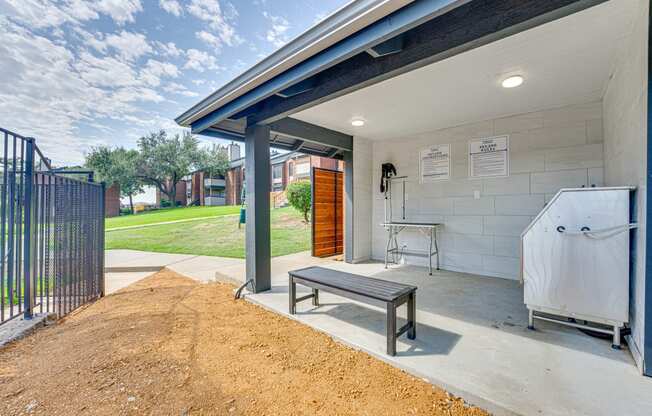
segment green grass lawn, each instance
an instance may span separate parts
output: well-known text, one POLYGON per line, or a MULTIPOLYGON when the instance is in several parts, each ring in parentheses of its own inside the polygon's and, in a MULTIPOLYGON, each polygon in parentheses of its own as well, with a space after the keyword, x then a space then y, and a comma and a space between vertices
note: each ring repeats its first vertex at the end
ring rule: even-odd
MULTIPOLYGON (((169 224, 132 229, 111 231, 106 233, 106 249, 129 249, 145 251, 243 258, 245 254, 245 229, 244 225, 238 230, 238 217, 223 217, 183 223, 169 224)), ((279 256, 309 250, 311 245, 311 226, 303 222, 301 214, 297 211, 290 207, 271 210, 271 240, 272 256, 279 256)), ((177 209, 177 211, 190 210, 195 208, 177 209)))
POLYGON ((211 217, 226 215, 238 214, 240 210, 240 206, 198 206, 196 207, 183 207, 162 209, 130 215, 115 217, 106 219, 105 224, 106 230, 110 229, 130 226, 145 225, 163 222, 211 217))

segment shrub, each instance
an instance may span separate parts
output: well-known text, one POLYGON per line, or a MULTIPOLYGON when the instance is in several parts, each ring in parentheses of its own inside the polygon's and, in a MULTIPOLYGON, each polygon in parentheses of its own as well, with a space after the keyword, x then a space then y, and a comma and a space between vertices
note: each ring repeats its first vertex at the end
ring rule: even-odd
POLYGON ((311 208, 311 185, 309 181, 298 181, 290 184, 287 188, 287 198, 290 205, 302 213, 306 222, 309 222, 308 213, 311 208))

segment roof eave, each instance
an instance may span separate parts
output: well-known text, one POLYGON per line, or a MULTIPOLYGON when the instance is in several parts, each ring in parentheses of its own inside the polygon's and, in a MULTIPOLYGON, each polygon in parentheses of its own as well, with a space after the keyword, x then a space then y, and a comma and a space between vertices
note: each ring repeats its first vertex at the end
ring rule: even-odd
POLYGON ((352 34, 414 1, 415 0, 353 0, 284 46, 195 105, 175 119, 178 124, 185 127, 189 127, 191 123, 212 111, 227 102, 234 99, 293 66, 314 55, 352 34))

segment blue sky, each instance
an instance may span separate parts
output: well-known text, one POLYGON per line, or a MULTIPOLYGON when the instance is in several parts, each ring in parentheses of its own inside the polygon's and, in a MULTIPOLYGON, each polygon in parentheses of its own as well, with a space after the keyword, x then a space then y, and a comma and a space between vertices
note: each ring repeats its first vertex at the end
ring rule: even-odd
POLYGON ((173 119, 192 105, 344 4, 349 0, 129 0, 0 0, 0 70, 2 86, 0 90, 0 126, 22 134, 36 137, 38 145, 58 165, 81 163, 90 146, 104 145, 134 147, 138 137, 159 129, 178 131, 173 119))

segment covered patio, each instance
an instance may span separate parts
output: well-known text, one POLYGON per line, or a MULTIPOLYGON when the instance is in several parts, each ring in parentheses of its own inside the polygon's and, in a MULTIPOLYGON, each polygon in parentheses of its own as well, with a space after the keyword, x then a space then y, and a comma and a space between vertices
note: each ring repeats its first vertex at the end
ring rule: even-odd
POLYGON ((299 304, 297 319, 445 388, 497 414, 619 414, 644 415, 652 413, 652 382, 640 374, 651 375, 652 336, 645 336, 652 323, 652 264, 645 261, 647 250, 648 136, 649 6, 647 1, 426 1, 359 1, 352 2, 181 116, 176 120, 198 134, 244 141, 247 164, 247 253, 245 281, 252 283, 247 299, 283 314, 288 314, 288 268, 273 268, 269 253, 269 146, 344 159, 345 163, 345 262, 313 260, 330 268, 417 286, 417 340, 400 339, 396 358, 385 355, 385 319, 383 310, 324 293, 319 307, 299 304), (528 329, 528 311, 523 302, 521 234, 561 188, 636 187, 631 201, 631 219, 638 227, 631 235, 630 271, 617 277, 629 293, 628 343, 620 350, 611 349, 610 341, 590 337, 575 329, 539 321, 535 332, 528 329), (411 249, 429 249, 419 231, 406 229, 389 245, 386 221, 437 224, 437 269, 429 276, 426 257, 413 255, 411 249), (485 139, 505 153, 483 170, 472 149, 485 139), (381 165, 391 162, 399 179, 391 199, 381 189, 381 165), (436 148, 445 162, 426 172, 422 154, 436 148), (386 267, 383 261, 393 243, 396 264, 386 267))
MULTIPOLYGON (((610 341, 587 336, 575 329, 544 322, 538 325, 538 331, 527 330, 527 311, 523 303, 523 290, 516 281, 457 272, 437 271, 430 277, 425 267, 403 266, 386 270, 381 262, 350 264, 337 261, 316 260, 314 264, 347 272, 410 284, 417 286, 417 339, 412 341, 404 337, 399 338, 396 357, 386 355, 385 310, 326 293, 320 293, 320 307, 314 307, 308 302, 298 304, 296 315, 288 315, 288 286, 287 271, 297 267, 297 262, 278 258, 270 291, 246 295, 246 299, 286 316, 291 316, 348 344, 462 397, 467 401, 497 415, 567 415, 571 414, 592 415, 648 415, 652 410, 652 383, 640 375, 628 349, 616 350, 610 348, 610 341)), ((406 312, 404 307, 399 309, 400 324, 405 323, 406 312)), ((300 296, 309 293, 309 289, 298 286, 300 296)), ((301 267, 312 264, 304 258, 301 267)))

